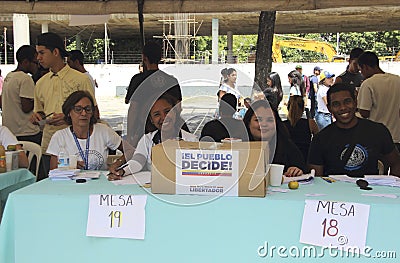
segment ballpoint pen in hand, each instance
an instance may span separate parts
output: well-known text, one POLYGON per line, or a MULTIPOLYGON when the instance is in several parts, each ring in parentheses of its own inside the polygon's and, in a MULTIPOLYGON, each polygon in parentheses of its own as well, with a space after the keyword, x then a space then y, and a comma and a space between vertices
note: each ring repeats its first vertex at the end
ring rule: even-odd
POLYGON ((115 171, 118 171, 128 166, 130 164, 126 163, 116 168, 115 171))
POLYGON ((53 112, 49 114, 44 116, 43 119, 45 119, 49 117, 55 113, 53 112))

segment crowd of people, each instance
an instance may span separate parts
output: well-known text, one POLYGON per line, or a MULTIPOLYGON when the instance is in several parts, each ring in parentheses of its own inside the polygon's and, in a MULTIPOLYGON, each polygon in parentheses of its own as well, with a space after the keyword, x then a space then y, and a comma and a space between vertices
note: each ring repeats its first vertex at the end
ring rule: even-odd
MULTIPOLYGON (((49 32, 37 36, 36 47, 22 46, 17 52, 18 68, 5 77, 2 94, 3 130, 15 137, 12 142, 27 140, 40 144, 44 153, 43 164, 50 169, 57 169, 61 152, 77 156, 77 168, 89 170, 110 170, 109 180, 117 180, 128 174, 151 168, 151 147, 169 139, 176 139, 188 141, 209 141, 220 142, 226 139, 267 142, 271 162, 284 165, 284 174, 288 176, 299 176, 314 169, 318 176, 333 174, 347 174, 354 177, 378 173, 378 160, 382 161, 392 174, 400 177, 400 103, 400 76, 382 72, 376 54, 358 48, 351 50, 348 68, 335 79, 335 74, 316 66, 312 76, 303 75, 301 64, 287 74, 290 86, 289 99, 285 102, 280 77, 276 72, 269 73, 265 80, 267 88, 262 91, 263 97, 244 98, 236 86, 237 72, 234 68, 224 68, 221 72, 221 81, 217 92, 218 112, 215 119, 205 124, 199 138, 192 133, 181 116, 182 93, 177 79, 157 68, 162 55, 162 47, 155 42, 147 42, 142 51, 143 71, 132 77, 124 103, 129 103, 127 136, 124 140, 108 126, 100 121, 100 115, 95 96, 96 83, 84 67, 84 59, 81 50, 66 52, 62 39, 56 34, 49 32), (108 150, 118 150, 124 154, 107 167, 108 150), (288 108, 287 120, 282 121, 278 111, 283 106, 288 108), (45 69, 45 73, 39 75, 39 67, 45 69)), ((5 145, 6 139, 0 133, 0 142, 5 145)), ((48 172, 44 168, 44 177, 48 172)))

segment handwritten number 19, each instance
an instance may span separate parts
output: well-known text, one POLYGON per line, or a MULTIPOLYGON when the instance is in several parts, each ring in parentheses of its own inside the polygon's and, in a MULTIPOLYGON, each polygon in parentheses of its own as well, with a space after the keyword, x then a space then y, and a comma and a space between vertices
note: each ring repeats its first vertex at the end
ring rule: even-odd
POLYGON ((116 227, 120 227, 121 226, 122 216, 122 212, 118 211, 111 211, 110 215, 109 213, 110 221, 110 228, 116 227), (116 226, 115 222, 116 221, 118 221, 116 226))
POLYGON ((339 230, 337 226, 338 226, 338 224, 337 220, 333 219, 329 220, 329 225, 327 228, 327 220, 326 217, 322 223, 323 227, 323 231, 322 235, 324 238, 326 234, 330 236, 335 236, 337 235, 339 230))

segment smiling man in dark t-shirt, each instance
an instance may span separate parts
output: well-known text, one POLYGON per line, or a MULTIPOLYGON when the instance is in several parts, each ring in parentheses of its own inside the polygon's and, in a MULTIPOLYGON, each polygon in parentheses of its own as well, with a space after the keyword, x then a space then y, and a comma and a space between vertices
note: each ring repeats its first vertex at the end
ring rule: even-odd
POLYGON ((327 94, 328 108, 335 118, 337 120, 328 126, 314 137, 311 144, 308 158, 310 169, 315 169, 317 176, 339 174, 346 174, 350 176, 359 177, 368 174, 378 174, 378 158, 384 158, 391 169, 391 174, 400 177, 400 155, 398 151, 394 146, 392 138, 388 129, 382 124, 374 122, 369 120, 357 118, 355 115, 357 104, 352 88, 345 84, 341 83, 332 85, 327 94))

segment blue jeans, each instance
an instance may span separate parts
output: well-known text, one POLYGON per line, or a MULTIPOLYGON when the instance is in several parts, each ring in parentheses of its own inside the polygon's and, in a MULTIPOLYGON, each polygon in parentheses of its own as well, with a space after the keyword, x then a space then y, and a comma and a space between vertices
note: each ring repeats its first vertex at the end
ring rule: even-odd
POLYGON ((315 120, 319 129, 320 130, 321 130, 327 126, 332 123, 332 118, 330 113, 327 113, 317 112, 315 116, 315 120))

